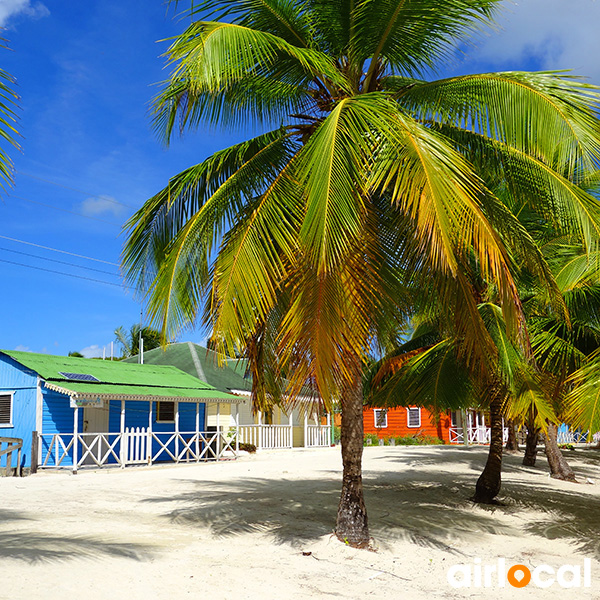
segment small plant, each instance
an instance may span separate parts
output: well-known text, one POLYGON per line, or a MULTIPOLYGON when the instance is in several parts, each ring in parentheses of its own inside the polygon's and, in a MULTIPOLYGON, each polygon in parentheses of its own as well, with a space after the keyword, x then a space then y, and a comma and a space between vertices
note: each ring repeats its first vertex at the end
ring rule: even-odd
POLYGON ((339 444, 341 440, 341 428, 337 426, 333 425, 333 434, 334 442, 335 444, 339 444))
POLYGON ((365 446, 370 445, 375 445, 373 446, 379 445, 379 440, 378 435, 370 433, 372 434, 365 434, 363 442, 364 447, 365 446), (370 440, 370 443, 367 441, 370 440))
POLYGON ((254 444, 246 443, 240 443, 239 446, 239 450, 241 451, 245 451, 249 453, 256 453, 257 449, 257 448, 254 444))
POLYGON ((575 448, 573 444, 569 443, 564 443, 562 444, 558 444, 558 447, 561 449, 570 450, 574 450, 575 448))

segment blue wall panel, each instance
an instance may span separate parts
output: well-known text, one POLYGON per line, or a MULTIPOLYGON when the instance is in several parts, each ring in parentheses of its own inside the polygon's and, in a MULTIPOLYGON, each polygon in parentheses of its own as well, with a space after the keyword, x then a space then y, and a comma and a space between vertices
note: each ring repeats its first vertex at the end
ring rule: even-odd
MULTIPOLYGON (((14 392, 12 411, 12 427, 0 426, 0 437, 10 437, 23 439, 23 443, 21 463, 21 467, 29 467, 31 463, 31 451, 32 433, 36 428, 37 374, 25 368, 15 361, 6 356, 0 356, 0 392, 14 392)), ((0 467, 6 466, 6 457, 1 457, 0 462, 0 467)), ((12 465, 16 467, 17 455, 13 452, 12 465)))

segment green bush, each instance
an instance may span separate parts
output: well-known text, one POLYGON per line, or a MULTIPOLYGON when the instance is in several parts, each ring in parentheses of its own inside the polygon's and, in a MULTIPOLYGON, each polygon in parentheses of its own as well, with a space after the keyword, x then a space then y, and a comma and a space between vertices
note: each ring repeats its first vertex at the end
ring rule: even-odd
POLYGON ((375 445, 373 446, 379 445, 379 439, 377 435, 375 434, 365 434, 364 436, 363 445, 365 446, 370 445, 375 445), (370 443, 369 445, 367 440, 371 440, 371 444, 370 443))
POLYGON ((339 444, 341 440, 341 428, 337 426, 334 425, 333 430, 334 442, 335 444, 339 444))
POLYGON ((411 436, 399 436, 395 438, 395 441, 396 445, 418 445, 419 441, 417 437, 411 436))
POLYGON ((561 443, 563 444, 558 444, 558 447, 561 449, 570 450, 574 450, 574 445, 569 443, 561 443))

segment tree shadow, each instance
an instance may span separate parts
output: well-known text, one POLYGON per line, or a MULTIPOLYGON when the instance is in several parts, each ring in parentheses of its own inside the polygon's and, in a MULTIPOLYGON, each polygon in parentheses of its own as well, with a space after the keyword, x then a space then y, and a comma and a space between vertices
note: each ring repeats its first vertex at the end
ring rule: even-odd
MULTIPOLYGON (((483 534, 521 536, 524 532, 548 539, 562 539, 572 543, 580 550, 600 557, 600 524, 597 520, 600 507, 600 498, 580 493, 586 486, 573 485, 573 490, 558 489, 549 478, 548 483, 504 481, 501 499, 506 506, 483 506, 473 504, 469 499, 474 490, 475 482, 485 463, 485 452, 454 451, 451 460, 467 463, 472 473, 457 473, 443 468, 439 455, 412 450, 385 455, 392 469, 382 472, 364 471, 363 478, 371 533, 381 547, 388 547, 394 540, 406 540, 423 547, 440 549, 457 554, 456 546, 475 541, 483 534), (515 521, 498 518, 503 514, 518 514, 521 518, 515 521), (393 469, 394 462, 402 462, 404 468, 393 469)), ((148 498, 142 501, 164 504, 166 511, 163 516, 173 523, 208 528, 213 535, 222 538, 257 532, 270 537, 277 543, 288 543, 299 547, 333 532, 340 491, 339 471, 320 471, 325 476, 313 479, 274 479, 241 477, 227 482, 186 480, 180 483, 193 487, 193 491, 162 497, 148 498)), ((508 469, 519 470, 520 455, 507 460, 508 469)), ((534 473, 539 476, 541 468, 534 473)))
MULTIPOLYGON (((112 557, 125 558, 137 561, 150 560, 154 554, 153 546, 134 543, 113 542, 91 536, 73 536, 44 534, 21 529, 7 530, 3 528, 0 532, 0 559, 9 558, 20 560, 33 564, 57 562, 78 558, 94 560, 104 557, 112 557)), ((27 521, 34 524, 35 520, 14 511, 0 510, 0 524, 4 525, 12 521, 17 522, 27 521)))
MULTIPOLYGON (((213 481, 185 481, 186 485, 196 486, 194 491, 166 497, 147 498, 144 502, 184 505, 163 514, 170 522, 208 528, 213 535, 221 538, 257 532, 270 536, 277 543, 288 543, 298 548, 333 532, 340 491, 339 473, 335 472, 330 479, 277 480, 254 478, 243 478, 226 483, 213 481)), ((477 536, 477 532, 503 533, 504 529, 490 514, 473 511, 473 505, 457 493, 453 503, 448 500, 448 489, 437 489, 425 481, 399 484, 390 481, 390 473, 365 477, 365 497, 369 510, 370 530, 379 545, 384 547, 394 540, 405 539, 420 546, 443 549, 448 552, 457 553, 449 544, 458 538, 471 539, 477 536)))

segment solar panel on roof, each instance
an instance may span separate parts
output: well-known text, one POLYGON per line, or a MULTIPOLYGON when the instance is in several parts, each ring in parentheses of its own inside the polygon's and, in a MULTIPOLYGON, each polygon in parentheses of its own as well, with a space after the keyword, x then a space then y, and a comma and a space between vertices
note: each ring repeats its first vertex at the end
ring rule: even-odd
POLYGON ((100 380, 93 376, 88 374, 77 373, 63 372, 59 372, 59 374, 70 380, 78 381, 95 382, 99 382, 100 380))

